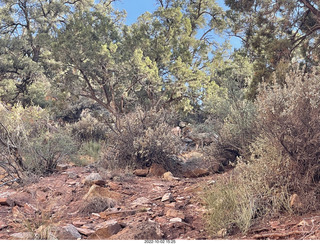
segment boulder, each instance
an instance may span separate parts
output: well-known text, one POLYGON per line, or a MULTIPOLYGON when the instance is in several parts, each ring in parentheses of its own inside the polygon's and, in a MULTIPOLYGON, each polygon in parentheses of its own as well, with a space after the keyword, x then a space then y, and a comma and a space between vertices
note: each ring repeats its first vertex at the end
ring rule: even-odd
POLYGON ((96 227, 96 231, 90 235, 88 239, 91 240, 103 240, 107 239, 113 235, 118 233, 122 228, 119 223, 115 220, 110 220, 97 225, 96 227))
POLYGON ((92 185, 96 184, 97 185, 101 185, 101 186, 105 184, 105 181, 104 181, 99 173, 92 173, 86 177, 84 181, 84 184, 87 185, 92 185))
POLYGON ((153 163, 150 168, 149 171, 148 177, 149 176, 153 176, 160 177, 165 173, 167 172, 161 164, 153 163))
POLYGON ((74 225, 70 224, 67 225, 62 227, 58 226, 52 228, 52 232, 53 232, 55 237, 59 240, 74 240, 81 239, 81 236, 77 229, 74 225))

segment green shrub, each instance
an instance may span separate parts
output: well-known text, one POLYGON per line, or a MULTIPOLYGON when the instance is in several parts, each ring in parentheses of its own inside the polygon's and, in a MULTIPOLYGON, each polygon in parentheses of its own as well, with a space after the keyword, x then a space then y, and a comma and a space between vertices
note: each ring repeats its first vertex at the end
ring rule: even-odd
POLYGON ((58 126, 51 121, 49 115, 46 110, 33 106, 24 108, 20 105, 11 108, 0 103, 0 136, 1 158, 1 162, 0 166, 6 170, 8 174, 19 176, 30 173, 41 174, 52 173, 58 162, 73 154, 76 150, 76 145, 73 139, 65 129, 58 126))
POLYGON ((29 138, 27 145, 21 148, 21 154, 23 155, 25 168, 26 170, 36 174, 47 174, 52 173, 55 169, 58 163, 67 157, 73 155, 76 151, 77 146, 74 141, 72 137, 68 135, 66 131, 58 127, 56 132, 49 131, 49 130, 38 135, 39 136, 29 138))
POLYGON ((250 143, 254 141, 255 138, 259 133, 255 125, 256 121, 256 109, 253 103, 246 100, 242 100, 230 107, 230 112, 224 121, 223 125, 219 128, 217 132, 218 136, 217 137, 210 146, 206 148, 205 153, 207 158, 211 158, 216 160, 226 166, 230 161, 233 162, 236 160, 236 157, 241 156, 245 157, 249 155, 249 147, 250 143))
POLYGON ((106 161, 120 168, 132 167, 133 168, 141 168, 150 166, 153 162, 161 164, 169 170, 172 166, 173 157, 178 154, 182 147, 182 141, 171 133, 172 128, 169 124, 173 116, 169 112, 164 110, 158 111, 154 110, 148 111, 142 111, 140 108, 122 118, 122 126, 109 135, 109 149, 107 153, 106 161))

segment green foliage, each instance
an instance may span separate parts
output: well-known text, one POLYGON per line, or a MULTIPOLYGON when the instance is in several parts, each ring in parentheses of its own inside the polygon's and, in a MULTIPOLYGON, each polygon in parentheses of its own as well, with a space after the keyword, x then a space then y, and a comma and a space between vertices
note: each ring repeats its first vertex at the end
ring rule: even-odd
POLYGON ((50 62, 50 47, 52 39, 57 29, 63 25, 65 16, 72 13, 72 9, 87 5, 86 0, 77 1, 72 4, 64 1, 44 1, 26 0, 22 1, 12 0, 1 1, 0 10, 1 25, 0 28, 0 52, 1 56, 0 63, 0 76, 1 86, 10 93, 6 94, 0 94, 2 100, 12 103, 21 101, 25 104, 29 104, 28 97, 29 87, 32 83, 45 80, 45 76, 51 74, 48 65, 50 62))
POLYGON ((52 173, 59 162, 67 157, 72 155, 76 150, 76 146, 74 141, 67 131, 50 122, 49 116, 47 112, 39 107, 32 107, 24 108, 20 105, 10 108, 0 103, 1 107, 0 111, 1 115, 0 122, 1 127, 0 134, 0 144, 2 152, 1 157, 3 161, 1 165, 6 170, 8 174, 18 174, 18 176, 25 173, 43 174, 52 173))
MULTIPOLYGON (((216 140, 214 140, 212 144, 206 148, 205 153, 208 158, 213 158, 224 165, 226 165, 230 162, 234 162, 238 156, 246 157, 249 153, 249 147, 259 133, 258 129, 256 126, 256 109, 253 103, 249 101, 243 100, 244 101, 239 101, 230 108, 230 111, 220 128, 217 128, 217 132, 218 136, 216 140)), ((213 121, 214 125, 217 122, 213 121)))
POLYGON ((141 49, 144 55, 157 64, 160 81, 161 89, 157 97, 161 99, 163 106, 168 107, 173 107, 180 112, 187 113, 194 109, 198 109, 201 105, 201 101, 204 97, 207 90, 218 89, 215 83, 209 78, 211 60, 210 53, 212 50, 212 46, 218 46, 211 34, 215 33, 219 33, 226 27, 226 23, 224 19, 224 11, 213 1, 182 1, 176 0, 174 1, 159 1, 159 6, 153 14, 146 13, 141 16, 136 23, 124 30, 124 43, 127 49, 127 55, 137 49, 141 49))
POLYGON ((91 114, 90 113, 88 109, 87 109, 83 111, 82 111, 79 121, 67 125, 68 128, 71 132, 74 137, 77 137, 80 142, 89 142, 93 141, 106 140, 106 135, 108 131, 108 127, 107 126, 104 122, 100 121, 91 114))
POLYGON ((154 110, 149 111, 137 110, 125 116, 120 130, 109 134, 109 157, 106 161, 115 161, 114 165, 115 165, 119 168, 133 167, 134 168, 143 168, 154 163, 162 164, 167 170, 174 169, 173 157, 178 154, 182 147, 181 139, 173 135, 171 131, 172 127, 169 125, 173 115, 168 111, 162 110, 158 111, 154 110))
MULTIPOLYGON (((293 63, 306 64, 307 69, 318 64, 320 50, 317 44, 319 40, 318 31, 316 27, 319 23, 318 14, 319 16, 319 3, 316 1, 295 1, 285 0, 281 1, 273 0, 246 0, 242 1, 232 0, 227 0, 226 4, 230 9, 227 14, 230 19, 231 27, 234 34, 242 38, 244 46, 255 66, 255 71, 253 81, 250 85, 250 89, 247 96, 252 99, 256 97, 259 84, 264 82, 268 83, 273 81, 272 73, 281 70, 285 72, 288 67, 284 69, 283 64, 289 65, 293 63)), ((277 76, 277 80, 280 84, 284 82, 284 76, 277 76)))
POLYGON ((230 59, 223 61, 223 56, 216 56, 214 67, 216 67, 211 77, 221 86, 218 89, 219 93, 209 95, 204 98, 204 109, 210 118, 214 132, 218 135, 211 145, 206 148, 206 156, 226 165, 230 161, 234 161, 237 156, 246 156, 249 152, 249 145, 259 133, 255 125, 256 119, 256 110, 255 106, 252 102, 245 99, 245 95, 248 82, 252 80, 253 69, 252 65, 242 52, 235 52, 230 59))

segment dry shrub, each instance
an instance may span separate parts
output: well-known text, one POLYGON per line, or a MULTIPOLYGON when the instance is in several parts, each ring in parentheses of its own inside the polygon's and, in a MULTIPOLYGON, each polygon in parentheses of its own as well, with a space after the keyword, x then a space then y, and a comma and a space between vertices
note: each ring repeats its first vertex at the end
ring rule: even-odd
POLYGON ((283 154, 290 158, 292 163, 290 166, 290 175, 293 180, 290 183, 290 191, 299 195, 303 199, 308 199, 309 203, 305 205, 304 211, 314 210, 319 208, 320 193, 319 189, 320 173, 320 128, 319 124, 320 114, 320 93, 319 68, 315 68, 311 73, 305 74, 298 70, 293 71, 287 75, 285 86, 275 85, 268 87, 263 87, 258 98, 259 121, 263 131, 264 136, 268 137, 274 146, 279 148, 283 154))
POLYGON ((104 211, 109 208, 113 208, 115 206, 115 202, 113 199, 100 197, 95 197, 86 201, 84 205, 80 210, 79 213, 87 216, 93 213, 99 213, 104 211))
POLYGON ((214 159, 225 166, 230 162, 234 162, 238 156, 242 156, 246 157, 249 153, 249 145, 253 142, 255 138, 258 134, 258 131, 255 125, 256 119, 256 109, 253 103, 249 101, 244 100, 237 103, 238 104, 233 104, 230 111, 221 127, 218 131, 218 135, 210 146, 206 147, 205 152, 206 157, 210 160, 214 159))
POLYGON ((318 122, 320 115, 320 84, 317 69, 311 73, 305 74, 295 70, 287 76, 285 85, 275 85, 261 88, 260 93, 257 99, 258 118, 261 134, 250 147, 250 156, 245 159, 240 158, 232 176, 224 182, 220 182, 207 192, 205 197, 208 208, 208 224, 210 229, 214 231, 224 228, 229 230, 235 226, 245 233, 253 223, 255 219, 280 214, 284 212, 290 212, 303 213, 320 209, 320 193, 319 189, 320 173, 320 127, 318 122), (300 207, 290 206, 290 197, 297 193, 301 202, 300 207))
POLYGON ((91 115, 88 109, 86 109, 81 113, 80 118, 80 120, 72 124, 68 124, 68 128, 69 126, 73 136, 77 137, 79 141, 84 142, 98 141, 102 140, 106 140, 106 135, 108 131, 108 127, 107 127, 106 123, 99 121, 98 119, 91 115))
POLYGON ((27 174, 31 173, 38 174, 43 174, 52 173, 60 161, 76 152, 76 146, 73 139, 66 130, 56 125, 54 122, 50 121, 50 117, 46 110, 33 106, 24 108, 20 105, 11 108, 0 103, 0 159, 0 167, 4 168, 8 174, 14 177, 19 177, 23 174, 27 174))
POLYGON ((125 168, 129 167, 136 168, 142 168, 150 166, 154 163, 162 164, 167 170, 174 169, 173 157, 178 154, 182 147, 181 139, 175 136, 171 132, 172 127, 169 124, 172 120, 173 115, 169 112, 164 110, 156 111, 157 110, 144 111, 138 108, 136 111, 129 114, 122 118, 122 126, 109 135, 109 149, 106 155, 107 156, 105 160, 110 165, 115 165, 120 168, 125 168))
POLYGON ((289 204, 289 186, 290 178, 288 172, 290 161, 287 157, 283 157, 280 151, 267 140, 259 138, 251 147, 252 157, 250 160, 238 159, 237 166, 230 177, 222 181, 217 182, 213 187, 206 192, 205 197, 208 209, 207 217, 209 230, 215 232, 225 228, 230 232, 235 227, 244 233, 249 229, 256 219, 267 216, 273 216, 286 211, 291 211, 289 204))

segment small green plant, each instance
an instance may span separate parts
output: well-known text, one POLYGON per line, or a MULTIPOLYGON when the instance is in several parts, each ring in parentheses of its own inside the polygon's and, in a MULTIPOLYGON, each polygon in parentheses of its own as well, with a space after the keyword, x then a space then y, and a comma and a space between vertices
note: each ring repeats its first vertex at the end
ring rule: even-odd
POLYGON ((259 138, 251 147, 252 156, 248 161, 241 158, 238 159, 237 165, 231 176, 224 181, 218 182, 210 189, 205 194, 205 200, 207 204, 208 211, 207 213, 208 227, 210 231, 216 232, 222 229, 230 230, 235 226, 244 233, 251 227, 255 220, 267 216, 276 215, 284 211, 290 212, 289 200, 290 196, 289 192, 290 180, 289 173, 287 167, 291 164, 290 159, 281 155, 281 151, 266 139, 259 138))

